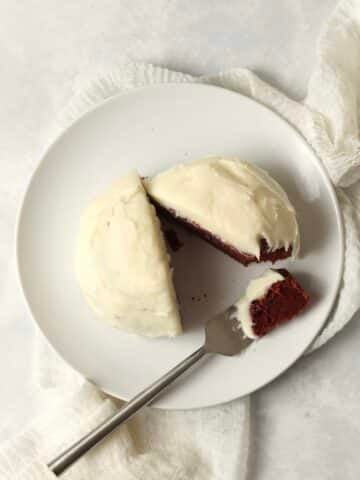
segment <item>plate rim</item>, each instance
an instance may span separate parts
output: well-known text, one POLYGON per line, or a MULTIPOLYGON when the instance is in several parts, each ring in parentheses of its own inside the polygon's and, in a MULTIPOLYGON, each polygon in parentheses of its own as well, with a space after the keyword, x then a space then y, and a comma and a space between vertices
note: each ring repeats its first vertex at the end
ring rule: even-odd
MULTIPOLYGON (((120 92, 92 106, 77 118, 69 122, 48 144, 41 155, 32 173, 28 179, 17 210, 15 226, 15 238, 14 242, 17 279, 26 308, 33 323, 41 333, 47 344, 57 356, 77 374, 85 379, 84 375, 61 354, 45 333, 32 310, 31 303, 28 298, 21 271, 20 262, 20 248, 21 226, 26 202, 33 183, 41 167, 45 164, 47 156, 67 132, 73 129, 79 123, 99 109, 103 108, 106 104, 116 102, 121 96, 136 95, 139 91, 169 88, 189 88, 215 90, 220 90, 230 95, 239 96, 251 103, 255 104, 257 108, 270 112, 281 122, 291 129, 297 138, 309 152, 324 181, 325 185, 328 190, 335 213, 340 246, 340 261, 332 301, 324 316, 324 320, 319 326, 310 342, 306 344, 294 360, 281 369, 275 374, 262 383, 255 389, 240 395, 236 395, 224 401, 211 402, 200 406, 186 406, 180 407, 154 404, 150 407, 161 410, 188 410, 209 407, 228 403, 237 399, 244 398, 270 384, 295 364, 303 355, 316 339, 326 324, 337 300, 344 270, 345 256, 345 232, 343 218, 335 188, 325 166, 312 147, 294 125, 270 107, 247 95, 225 87, 204 83, 176 81, 139 86, 125 92, 120 92)), ((90 380, 86 379, 103 392, 121 400, 131 400, 126 395, 121 398, 115 393, 96 384, 90 380)))

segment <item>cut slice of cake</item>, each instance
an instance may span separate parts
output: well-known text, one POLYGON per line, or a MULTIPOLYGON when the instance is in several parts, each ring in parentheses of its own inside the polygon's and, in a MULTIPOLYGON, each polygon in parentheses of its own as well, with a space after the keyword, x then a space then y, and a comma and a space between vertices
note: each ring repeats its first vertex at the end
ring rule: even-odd
POLYGON ((203 238, 244 265, 268 260, 273 261, 297 255, 299 250, 299 232, 295 211, 282 187, 263 170, 251 164, 235 158, 216 157, 177 166, 145 180, 145 188, 159 211, 171 216, 195 232, 203 238))
POLYGON ((133 172, 119 180, 91 204, 82 215, 76 251, 76 271, 79 284, 88 303, 97 315, 110 322, 113 326, 128 332, 152 337, 163 336, 172 337, 182 332, 180 316, 169 263, 169 258, 155 209, 149 201, 138 173, 133 172))
POLYGON ((304 309, 309 300, 309 296, 291 274, 286 269, 269 269, 261 276, 251 281, 248 286, 245 295, 234 304, 235 310, 234 314, 239 322, 243 332, 248 338, 256 339, 266 334, 278 326, 289 321, 304 309))

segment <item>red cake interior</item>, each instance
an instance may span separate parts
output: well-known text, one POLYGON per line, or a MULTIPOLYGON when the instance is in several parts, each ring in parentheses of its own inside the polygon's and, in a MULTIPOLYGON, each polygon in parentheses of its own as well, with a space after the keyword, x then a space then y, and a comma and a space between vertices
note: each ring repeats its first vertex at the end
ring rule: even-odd
POLYGON ((206 230, 199 225, 185 218, 178 216, 174 210, 170 209, 166 209, 158 204, 152 199, 152 201, 156 208, 159 215, 168 218, 170 218, 180 223, 189 230, 193 232, 208 242, 234 259, 246 266, 252 263, 257 263, 266 261, 270 261, 273 263, 277 261, 291 256, 292 252, 292 246, 287 251, 285 248, 281 248, 271 251, 265 239, 260 239, 260 257, 259 259, 253 256, 240 251, 233 246, 226 243, 217 236, 206 230))
POLYGON ((183 244, 180 240, 175 230, 167 228, 163 230, 166 240, 172 251, 176 252, 182 248, 183 244))
POLYGON ((262 336, 266 334, 276 327, 290 320, 300 312, 307 304, 309 300, 309 296, 300 285, 286 269, 279 269, 277 270, 285 279, 273 284, 266 295, 261 299, 253 301, 250 306, 250 312, 253 324, 254 333, 258 336, 262 336))

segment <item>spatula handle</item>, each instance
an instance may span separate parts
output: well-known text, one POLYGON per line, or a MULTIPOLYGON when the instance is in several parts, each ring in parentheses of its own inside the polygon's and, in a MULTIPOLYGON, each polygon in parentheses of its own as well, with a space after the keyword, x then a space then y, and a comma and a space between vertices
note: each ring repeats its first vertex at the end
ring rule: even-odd
POLYGON ((133 416, 136 412, 153 400, 169 385, 199 360, 207 353, 204 346, 197 350, 144 390, 127 403, 116 413, 107 419, 63 452, 48 464, 48 468, 58 477, 62 473, 76 461, 118 427, 133 416))

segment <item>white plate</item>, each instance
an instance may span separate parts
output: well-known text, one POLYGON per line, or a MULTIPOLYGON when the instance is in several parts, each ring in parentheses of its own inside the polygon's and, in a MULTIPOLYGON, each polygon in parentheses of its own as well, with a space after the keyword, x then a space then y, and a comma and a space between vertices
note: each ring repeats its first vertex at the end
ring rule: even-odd
POLYGON ((184 313, 185 334, 175 339, 149 339, 127 335, 96 319, 85 303, 75 280, 73 270, 73 254, 80 213, 89 201, 120 175, 135 167, 143 175, 151 175, 174 164, 212 155, 236 155, 254 162, 269 171, 284 187, 297 210, 302 240, 301 258, 295 262, 280 262, 297 275, 311 295, 312 303, 305 313, 291 323, 270 334, 244 355, 231 358, 216 356, 205 359, 203 364, 156 401, 156 406, 170 408, 192 408, 218 404, 252 392, 272 380, 291 365, 306 349, 324 324, 336 297, 343 264, 343 236, 338 204, 332 187, 319 161, 297 132, 274 113, 248 98, 221 88, 200 85, 172 84, 145 88, 111 99, 77 121, 48 150, 30 183, 20 214, 17 239, 18 264, 22 286, 33 317, 49 341, 67 362, 105 391, 127 400, 203 343, 203 321, 236 301, 249 280, 264 269, 264 265, 246 268, 199 240, 179 230, 185 246, 173 256, 177 289, 184 313))

